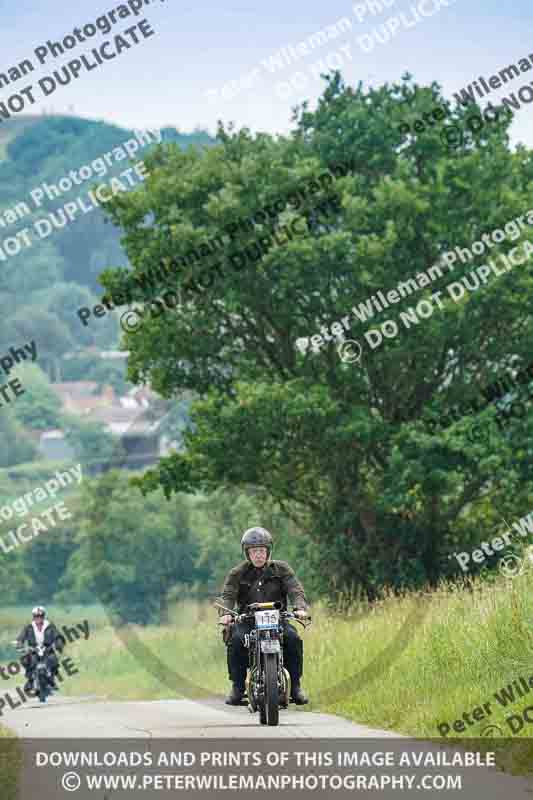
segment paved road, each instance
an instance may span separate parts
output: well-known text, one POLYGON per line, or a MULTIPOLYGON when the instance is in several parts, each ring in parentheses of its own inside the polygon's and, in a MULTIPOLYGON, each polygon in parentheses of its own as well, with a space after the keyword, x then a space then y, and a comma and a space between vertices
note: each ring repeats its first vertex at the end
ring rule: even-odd
MULTIPOLYGON (((94 697, 74 698, 55 696, 43 705, 33 701, 4 715, 2 721, 27 742, 31 754, 24 759, 32 768, 25 768, 21 778, 20 800, 66 800, 69 794, 59 788, 58 780, 62 771, 47 766, 45 770, 35 768, 35 751, 47 751, 46 739, 56 739, 51 745, 52 750, 86 751, 92 749, 83 744, 83 739, 101 740, 106 750, 110 739, 119 739, 118 750, 128 750, 126 739, 146 739, 148 750, 157 746, 158 740, 173 741, 179 750, 182 739, 219 739, 221 748, 229 747, 231 753, 236 750, 231 740, 253 740, 256 748, 269 748, 265 740, 284 738, 289 740, 314 739, 368 739, 368 745, 357 743, 340 745, 340 751, 367 751, 417 750, 416 743, 395 733, 365 727, 332 715, 304 711, 293 708, 281 713, 279 727, 260 726, 257 715, 251 715, 245 707, 234 708, 225 706, 219 697, 197 702, 188 700, 166 700, 146 702, 116 702, 94 697), (387 745, 378 741, 385 738, 389 741, 387 745)), ((476 769, 476 777, 464 777, 463 790, 439 792, 441 797, 464 798, 468 800, 500 800, 505 797, 514 800, 529 800, 533 797, 531 784, 523 779, 505 775, 493 769, 476 769)), ((93 791, 83 787, 76 800, 108 800, 108 793, 93 791)), ((396 800, 401 792, 395 788, 380 791, 381 798, 396 800)), ((436 773, 455 775, 460 771, 456 768, 436 767, 436 773)), ((437 753, 440 747, 430 742, 419 744, 422 749, 437 753)), ((148 793, 127 792, 128 797, 138 796, 146 800, 148 793)), ((353 792, 336 792, 336 797, 350 797, 353 792)), ((430 790, 415 793, 417 797, 435 793, 430 790)), ((382 771, 378 765, 371 769, 377 776, 382 771)), ((131 747, 137 751, 141 749, 138 742, 131 747)), ((206 741, 207 749, 214 747, 206 741)), ((201 793, 202 798, 213 796, 201 793)), ((328 796, 317 791, 317 796, 328 796)), ((190 748, 198 746, 191 741, 190 748)), ((280 749, 272 742, 273 749, 280 749)))
POLYGON ((397 738, 398 734, 368 728, 331 715, 292 709, 280 712, 280 725, 275 727, 260 726, 258 714, 253 715, 244 707, 231 708, 218 699, 196 702, 185 700, 168 700, 144 702, 127 702, 103 701, 96 698, 74 698, 54 696, 44 706, 38 703, 26 704, 5 714, 3 720, 17 735, 25 737, 106 738, 152 737, 191 738, 280 738, 349 738, 388 737, 397 738))

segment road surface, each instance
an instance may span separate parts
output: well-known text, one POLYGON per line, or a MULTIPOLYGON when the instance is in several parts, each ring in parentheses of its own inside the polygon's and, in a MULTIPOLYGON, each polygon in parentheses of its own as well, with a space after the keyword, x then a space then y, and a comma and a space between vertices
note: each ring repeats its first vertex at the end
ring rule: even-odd
POLYGON ((157 737, 182 738, 280 738, 367 738, 398 737, 398 734, 368 728, 332 715, 297 710, 293 707, 280 713, 280 725, 275 727, 259 725, 259 714, 250 714, 246 707, 232 707, 225 705, 222 699, 195 702, 188 700, 167 700, 144 702, 128 702, 104 701, 97 698, 74 698, 55 695, 45 705, 34 701, 8 712, 2 718, 4 723, 20 737, 109 738, 157 737))
MULTIPOLYGON (((44 765, 36 763, 38 751, 73 751, 88 752, 99 746, 98 739, 105 751, 111 749, 141 751, 143 747, 184 750, 197 748, 233 752, 265 748, 276 752, 284 748, 275 742, 269 747, 268 740, 287 739, 286 750, 290 752, 293 739, 297 750, 324 752, 324 748, 339 752, 420 751, 442 752, 437 743, 416 742, 393 732, 372 729, 332 715, 306 711, 294 708, 280 713, 280 725, 275 727, 259 725, 258 716, 250 714, 246 707, 228 707, 220 697, 198 702, 187 700, 165 700, 145 702, 116 702, 94 697, 72 698, 55 695, 45 704, 33 702, 11 710, 2 717, 2 722, 25 741, 25 767, 21 776, 20 800, 67 800, 69 793, 61 789, 58 782, 65 769, 58 764, 44 765), (319 743, 318 739, 332 740, 331 745, 319 743), (302 745, 302 739, 310 739, 309 747, 302 745), (182 745, 182 739, 191 740, 189 745, 182 745), (207 740, 203 746, 193 740, 207 740), (349 743, 351 739, 368 741, 349 743), (87 744, 84 739, 91 739, 94 744, 87 744)), ((464 778, 463 790, 439 792, 440 797, 470 800, 532 800, 532 783, 522 778, 507 775, 487 766, 462 771, 464 778), (475 777, 467 775, 475 769, 475 777)), ((161 799, 169 794, 136 791, 117 794, 90 790, 76 774, 82 788, 76 800, 107 800, 111 797, 148 799, 153 796, 161 799)), ((381 798, 395 800, 406 793, 391 787, 379 792, 381 798)), ((461 769, 437 767, 418 772, 458 775, 461 769)), ((334 792, 338 800, 353 796, 353 791, 334 792)), ((435 792, 425 788, 411 796, 422 797, 435 792)), ((219 793, 197 793, 196 798, 211 798, 219 793)), ((375 765, 370 771, 379 777, 384 768, 375 765)), ((321 792, 314 792, 316 797, 332 796, 321 792)), ((100 768, 99 772, 116 772, 112 770, 100 768)), ((361 773, 361 769, 348 769, 354 773, 361 773)))

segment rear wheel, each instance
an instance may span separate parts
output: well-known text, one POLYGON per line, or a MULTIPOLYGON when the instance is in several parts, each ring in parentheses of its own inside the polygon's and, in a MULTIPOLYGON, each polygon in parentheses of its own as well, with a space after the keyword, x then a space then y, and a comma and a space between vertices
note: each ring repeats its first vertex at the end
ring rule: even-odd
POLYGON ((265 723, 261 720, 262 723, 270 726, 276 726, 279 722, 279 699, 278 676, 278 658, 276 653, 264 653, 265 660, 264 683, 264 707, 265 723))

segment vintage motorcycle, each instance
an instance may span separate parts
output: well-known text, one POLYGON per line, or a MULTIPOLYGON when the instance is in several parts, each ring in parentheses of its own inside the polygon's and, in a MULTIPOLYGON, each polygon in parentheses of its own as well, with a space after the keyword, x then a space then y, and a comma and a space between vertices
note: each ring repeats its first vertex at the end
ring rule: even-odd
POLYGON ((283 667, 283 653, 284 621, 294 620, 306 628, 310 621, 307 624, 290 612, 281 611, 282 602, 274 602, 253 603, 247 606, 245 613, 241 614, 226 608, 218 603, 214 604, 227 614, 231 614, 235 622, 252 622, 250 633, 245 635, 245 645, 249 652, 249 666, 246 682, 247 703, 250 714, 259 711, 261 724, 275 726, 279 724, 279 708, 288 709, 291 688, 289 672, 283 667))
POLYGON ((47 665, 47 655, 51 648, 44 645, 37 645, 33 647, 23 647, 17 646, 17 649, 22 656, 32 654, 37 658, 32 671, 32 678, 33 686, 32 690, 39 698, 40 702, 46 702, 47 697, 52 693, 52 689, 51 685, 52 675, 50 670, 47 665))

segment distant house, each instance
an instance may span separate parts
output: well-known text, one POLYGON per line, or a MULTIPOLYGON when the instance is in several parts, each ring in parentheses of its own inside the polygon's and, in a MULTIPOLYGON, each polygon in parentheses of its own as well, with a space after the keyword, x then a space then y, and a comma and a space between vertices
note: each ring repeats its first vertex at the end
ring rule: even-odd
POLYGON ((62 404, 62 410, 67 413, 79 416, 84 416, 89 413, 98 408, 107 407, 117 402, 113 388, 107 384, 100 394, 96 394, 98 387, 98 383, 91 381, 76 381, 78 382, 56 383, 50 384, 50 387, 58 397, 62 404))
POLYGON ((156 463, 161 453, 161 438, 158 431, 159 423, 143 419, 143 410, 138 407, 132 408, 114 407, 96 409, 91 415, 91 421, 102 423, 107 431, 120 440, 124 454, 118 457, 118 461, 121 466, 137 469, 156 463))
MULTIPOLYGON (((124 396, 118 397, 111 386, 105 385, 100 394, 95 394, 99 385, 93 381, 78 381, 74 382, 50 384, 52 388, 61 401, 63 411, 90 422, 101 423, 107 432, 121 442, 123 452, 117 458, 117 465, 137 469, 156 463, 160 456, 169 452, 171 444, 158 430, 160 421, 147 412, 159 397, 146 387, 134 387, 124 396)), ((41 434, 39 444, 40 451, 46 458, 53 459, 73 458, 74 454, 66 439, 64 432, 60 430, 50 430, 41 434)), ((95 465, 95 472, 106 466, 102 465, 95 465)))
POLYGON ((66 360, 77 359, 86 355, 95 356, 103 359, 122 360, 126 360, 129 356, 129 351, 107 350, 101 350, 97 347, 93 346, 89 346, 84 349, 66 353, 61 357, 66 360))
POLYGON ((38 445, 38 449, 45 459, 50 460, 73 460, 75 456, 74 451, 67 441, 64 432, 61 430, 54 429, 41 433, 38 445))

